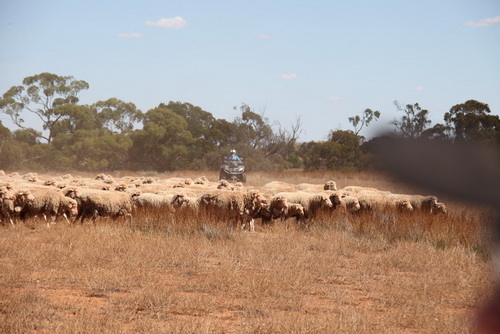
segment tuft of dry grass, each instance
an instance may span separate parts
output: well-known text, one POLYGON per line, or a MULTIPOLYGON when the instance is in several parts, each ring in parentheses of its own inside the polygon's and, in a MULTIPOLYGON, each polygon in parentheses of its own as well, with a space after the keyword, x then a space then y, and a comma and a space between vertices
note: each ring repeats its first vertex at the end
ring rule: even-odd
MULTIPOLYGON (((488 228, 481 222, 488 219, 488 211, 451 202, 449 216, 403 215, 388 211, 351 215, 325 215, 304 226, 288 221, 265 226, 257 225, 257 233, 238 231, 228 220, 207 216, 173 215, 167 212, 143 212, 130 221, 101 219, 96 222, 70 225, 59 223, 45 229, 45 223, 36 220, 13 227, 0 227, 0 333, 371 333, 471 333, 474 313, 492 287, 491 260, 488 255, 488 228)), ((378 174, 362 174, 351 180, 346 175, 346 185, 359 183, 389 190, 401 187, 378 174)), ((301 179, 294 177, 294 182, 321 183, 338 175, 308 174, 301 179)), ((262 174, 260 182, 275 177, 262 174)))

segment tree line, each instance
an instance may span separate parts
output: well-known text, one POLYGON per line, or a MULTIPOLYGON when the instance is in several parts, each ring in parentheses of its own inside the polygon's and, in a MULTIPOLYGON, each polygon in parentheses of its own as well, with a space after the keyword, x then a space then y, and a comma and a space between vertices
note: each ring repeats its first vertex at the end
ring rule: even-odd
MULTIPOLYGON (((79 104, 79 92, 90 88, 88 83, 69 76, 61 76, 50 73, 41 73, 24 78, 21 85, 12 87, 0 98, 0 111, 7 116, 17 128, 12 130, 0 123, 0 169, 9 170, 107 171, 120 170, 146 171, 201 170, 214 170, 219 168, 223 157, 233 147, 243 157, 248 170, 277 171, 293 168, 303 168, 307 170, 326 170, 357 171, 377 168, 378 164, 373 148, 379 137, 367 140, 359 134, 361 130, 380 118, 381 112, 368 109, 348 119, 354 129, 331 130, 326 141, 299 142, 301 131, 300 117, 289 128, 271 121, 245 104, 234 108, 238 115, 232 120, 217 119, 211 113, 189 103, 172 101, 143 112, 132 103, 113 98, 88 105, 79 104), (40 128, 27 127, 25 117, 30 114, 39 120, 40 128)), ((498 145, 500 141, 500 117, 492 114, 487 103, 471 100, 452 106, 443 116, 443 123, 431 126, 428 110, 421 108, 418 103, 403 105, 395 100, 394 104, 401 116, 391 122, 394 134, 409 139, 423 138, 432 141, 436 140, 485 145, 498 145)))

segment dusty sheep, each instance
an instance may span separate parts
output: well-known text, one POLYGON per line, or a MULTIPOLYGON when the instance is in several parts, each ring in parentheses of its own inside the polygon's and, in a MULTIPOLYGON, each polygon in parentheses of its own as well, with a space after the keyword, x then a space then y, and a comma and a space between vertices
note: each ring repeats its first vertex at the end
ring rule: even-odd
POLYGON ((13 215, 15 211, 15 194, 11 191, 5 187, 1 187, 3 188, 0 188, 0 216, 2 224, 4 220, 9 220, 10 224, 14 226, 13 215))
POLYGON ((152 209, 161 210, 165 210, 172 213, 179 207, 184 204, 188 202, 188 198, 181 194, 163 194, 143 193, 141 194, 136 194, 132 196, 132 200, 137 208, 152 209))
POLYGON ((339 191, 343 191, 353 193, 351 192, 357 193, 361 191, 371 191, 378 192, 379 190, 375 188, 371 187, 355 186, 346 186, 340 189, 339 190, 339 191))
POLYGON ((209 180, 204 176, 200 176, 202 177, 197 178, 192 182, 195 184, 208 184, 209 182, 209 180))
POLYGON ((87 218, 91 219, 94 223, 98 217, 110 217, 114 219, 121 217, 125 217, 131 220, 133 207, 132 194, 121 192, 114 192, 92 189, 77 189, 71 188, 66 190, 65 195, 76 200, 78 204, 79 210, 78 215, 75 220, 81 219, 81 224, 87 218))
POLYGON ((328 195, 323 193, 312 193, 301 191, 296 192, 281 192, 275 195, 278 196, 282 196, 286 198, 288 202, 301 204, 304 208, 305 218, 308 219, 315 218, 316 214, 323 210, 327 209, 331 209, 333 206, 331 201, 328 195))
POLYGON ((239 191, 215 190, 202 194, 200 197, 200 209, 210 214, 214 214, 218 217, 227 217, 241 223, 241 228, 244 229, 248 226, 250 231, 254 231, 254 219, 262 208, 267 206, 267 202, 263 194, 257 191, 239 191))
POLYGON ((34 197, 28 189, 22 189, 16 192, 15 192, 10 188, 3 187, 0 190, 0 200, 1 204, 0 211, 0 216, 4 218, 5 220, 9 220, 10 224, 14 226, 14 223, 17 219, 20 213, 24 206, 28 205, 34 201, 34 197))
POLYGON ((403 194, 392 194, 387 197, 394 199, 398 201, 408 201, 413 209, 417 211, 430 214, 438 202, 437 197, 435 196, 411 195, 403 194))
POLYGON ((337 190, 337 185, 335 181, 331 180, 330 180, 326 182, 323 187, 324 190, 337 190))
POLYGON ((99 173, 95 178, 95 180, 100 180, 104 182, 105 183, 110 184, 114 184, 115 182, 114 178, 110 175, 107 175, 103 173, 99 173))
POLYGON ((260 218, 263 224, 268 224, 273 222, 274 220, 279 218, 284 219, 288 208, 288 203, 286 198, 282 196, 273 196, 268 200, 269 204, 268 203, 267 207, 261 209, 256 218, 260 218))
POLYGON ((41 215, 47 223, 47 227, 49 227, 50 221, 54 222, 62 215, 69 224, 69 218, 76 217, 78 213, 77 202, 73 199, 67 198, 60 189, 36 187, 30 189, 31 194, 33 195, 34 199, 31 203, 25 205, 20 212, 21 219, 25 219, 41 215))
POLYGON ((273 193, 282 192, 289 192, 297 190, 297 186, 292 184, 280 181, 272 181, 263 185, 263 188, 273 193))
POLYGON ((320 184, 302 183, 301 183, 296 186, 296 187, 298 191, 315 192, 315 193, 320 192, 324 190, 324 185, 320 184))
POLYGON ((340 205, 337 206, 340 210, 344 212, 353 213, 358 212, 361 208, 361 206, 358 198, 354 196, 345 195, 340 198, 340 205))
POLYGON ((127 184, 121 184, 117 185, 114 189, 115 191, 119 191, 123 192, 127 191, 128 187, 129 188, 127 184))
POLYGON ((222 189, 233 190, 235 189, 234 185, 232 185, 229 181, 225 180, 221 180, 218 182, 217 189, 222 189))
POLYGON ((44 186, 55 186, 56 184, 56 180, 54 179, 50 179, 45 181, 42 183, 44 186))
POLYGON ((287 209, 284 218, 285 220, 291 218, 296 218, 297 223, 298 222, 303 221, 305 218, 305 213, 304 208, 301 204, 297 203, 288 203, 287 209))
POLYGON ((432 209, 432 213, 438 215, 446 215, 447 213, 447 209, 444 203, 440 202, 437 202, 432 209))
POLYGON ((200 212, 200 206, 202 194, 194 195, 195 196, 183 194, 183 198, 182 199, 183 203, 180 206, 176 207, 176 214, 183 214, 186 216, 197 216, 200 212))
POLYGON ((412 206, 410 201, 402 198, 398 198, 381 195, 377 195, 371 194, 369 195, 361 193, 362 195, 358 197, 360 205, 362 211, 383 210, 409 211, 413 211, 413 206, 412 206))

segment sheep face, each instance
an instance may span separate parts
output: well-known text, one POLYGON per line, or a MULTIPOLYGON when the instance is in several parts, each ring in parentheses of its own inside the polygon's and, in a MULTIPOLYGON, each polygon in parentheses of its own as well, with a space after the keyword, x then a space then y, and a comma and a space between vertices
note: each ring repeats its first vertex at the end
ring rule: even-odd
POLYGON ((331 194, 329 197, 330 200, 332 204, 333 209, 334 208, 338 207, 341 203, 341 199, 339 195, 337 194, 331 194))
POLYGON ((324 186, 324 190, 337 190, 336 182, 334 181, 327 181, 324 186))
POLYGON ((305 214, 304 209, 304 208, 301 204, 295 203, 291 203, 288 207, 287 213, 287 217, 296 217, 299 219, 303 218, 305 214))
POLYGON ((63 213, 70 217, 76 217, 78 214, 78 209, 77 202, 74 200, 70 198, 67 199, 69 200, 65 203, 63 203, 62 207, 63 213))
POLYGON ((407 200, 403 200, 396 203, 397 209, 402 212, 411 212, 414 210, 412 204, 411 206, 411 202, 407 200))
POLYGON ((173 197, 172 202, 173 207, 176 208, 181 207, 183 204, 188 203, 189 203, 189 198, 186 196, 182 194, 178 194, 173 197))
POLYGON ((272 209, 278 209, 278 210, 287 208, 287 200, 285 197, 281 196, 277 196, 273 198, 270 205, 272 209))
POLYGON ((68 189, 64 194, 66 196, 70 198, 75 199, 79 197, 79 193, 76 189, 72 188, 68 189))
POLYGON ((326 195, 322 195, 321 194, 319 204, 320 202, 320 207, 332 208, 333 206, 332 202, 329 197, 325 196, 326 195))
POLYGON ((267 199, 261 194, 257 192, 254 192, 250 193, 250 205, 246 205, 246 209, 252 211, 258 210, 264 208, 268 207, 267 199))
POLYGON ((25 205, 34 203, 35 199, 35 198, 31 193, 29 190, 22 190, 17 193, 15 200, 16 207, 17 206, 23 207, 25 205))
POLYGON ((439 202, 435 204, 432 211, 433 214, 440 215, 444 214, 445 215, 447 214, 447 210, 445 204, 439 202))
POLYGON ((360 210, 361 209, 361 205, 358 199, 356 198, 354 198, 351 202, 349 208, 351 211, 355 212, 360 210))

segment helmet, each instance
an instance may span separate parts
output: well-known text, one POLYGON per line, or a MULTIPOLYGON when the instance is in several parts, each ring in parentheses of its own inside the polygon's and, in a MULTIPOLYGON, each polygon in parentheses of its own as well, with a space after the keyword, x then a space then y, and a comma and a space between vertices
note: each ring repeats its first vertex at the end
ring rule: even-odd
POLYGON ((236 154, 236 150, 235 149, 231 149, 230 152, 230 154, 236 154))

